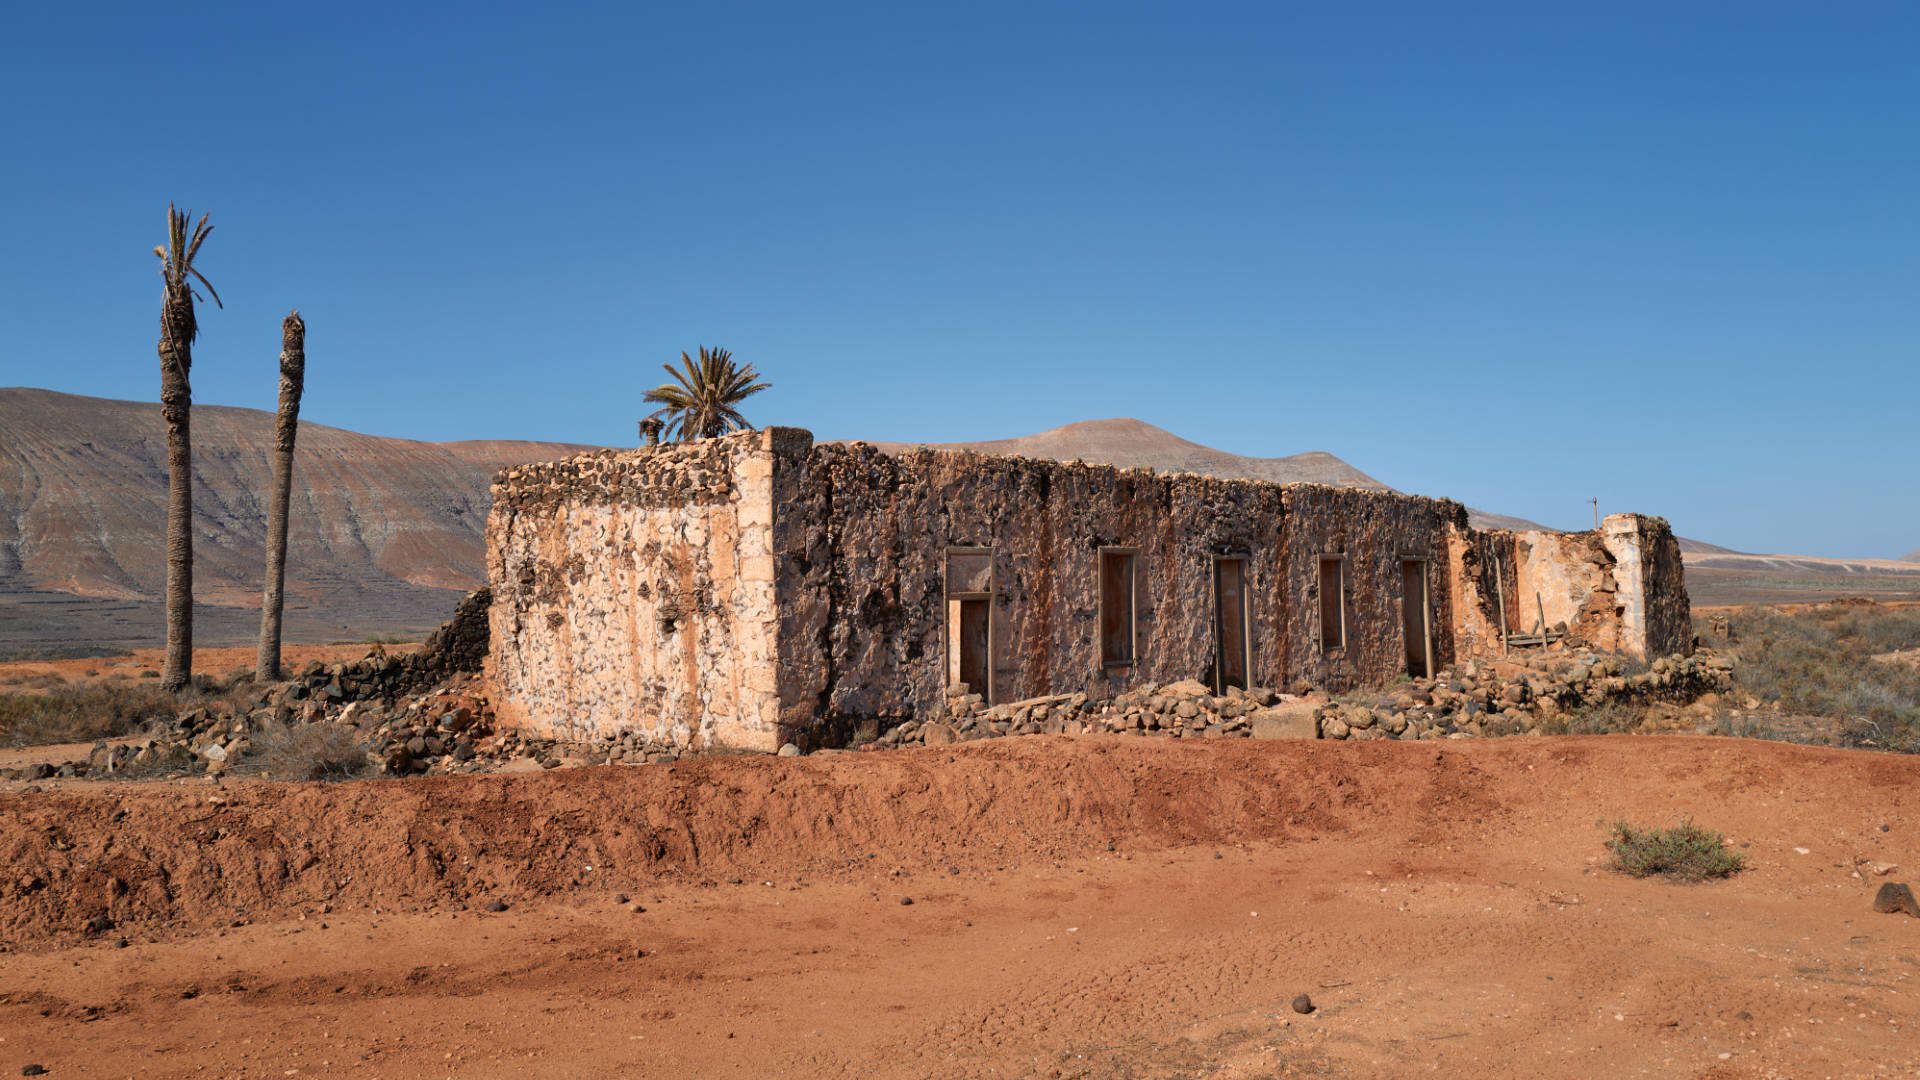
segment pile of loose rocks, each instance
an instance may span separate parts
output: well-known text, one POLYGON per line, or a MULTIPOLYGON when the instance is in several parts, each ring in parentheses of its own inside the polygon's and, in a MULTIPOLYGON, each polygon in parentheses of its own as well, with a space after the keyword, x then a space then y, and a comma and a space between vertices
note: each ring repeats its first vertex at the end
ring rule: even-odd
POLYGON ((1376 694, 1352 695, 1338 703, 1317 690, 1293 695, 1264 688, 1230 688, 1221 695, 1195 680, 1142 688, 1100 701, 1083 694, 1057 695, 992 706, 965 684, 950 686, 944 709, 925 721, 907 721, 884 732, 872 746, 941 745, 1009 735, 1102 732, 1173 738, 1257 736, 1363 740, 1462 738, 1539 734, 1580 709, 1617 701, 1643 707, 1642 730, 1667 730, 1694 727, 1732 686, 1733 659, 1702 650, 1697 656, 1657 658, 1646 670, 1630 673, 1622 659, 1586 652, 1497 661, 1468 661, 1431 679, 1411 680, 1376 694))
POLYGON ((1263 688, 1243 689, 1231 687, 1219 695, 1195 679, 1162 686, 1148 686, 1107 699, 1091 699, 1084 693, 1053 695, 990 706, 964 682, 949 687, 946 703, 933 718, 899 724, 883 733, 873 746, 940 745, 1009 735, 1114 732, 1178 738, 1207 737, 1252 738, 1256 729, 1299 724, 1301 704, 1312 704, 1314 699, 1263 688))
POLYGON ((1719 695, 1732 691, 1733 659, 1704 651, 1693 657, 1675 656, 1656 659, 1647 670, 1629 674, 1619 658, 1588 653, 1518 662, 1468 661, 1431 679, 1414 680, 1368 700, 1326 704, 1318 712, 1319 736, 1328 739, 1434 739, 1539 734, 1564 727, 1563 720, 1581 710, 1616 702, 1645 707, 1639 730, 1683 729, 1709 714, 1719 695))
POLYGON ((485 697, 471 685, 472 675, 458 674, 431 690, 401 698, 357 697, 387 658, 375 656, 352 664, 316 665, 294 681, 268 685, 249 695, 230 690, 219 703, 194 705, 139 739, 96 743, 86 759, 57 765, 39 764, 0 774, 5 779, 142 777, 193 771, 217 775, 260 764, 249 758, 269 729, 335 724, 365 749, 370 770, 389 775, 479 770, 489 763, 482 758, 499 758, 526 751, 518 738, 497 736, 485 697))
POLYGON ((329 664, 313 661, 287 681, 255 685, 249 672, 237 672, 227 686, 202 685, 202 703, 189 705, 141 739, 96 743, 86 759, 58 764, 42 763, 0 772, 0 779, 28 779, 162 775, 192 770, 218 774, 243 767, 265 730, 327 724, 343 727, 352 741, 364 744, 370 769, 389 775, 482 770, 497 762, 523 756, 550 768, 561 763, 561 749, 554 744, 496 732, 492 711, 475 677, 487 656, 489 590, 482 588, 465 595, 451 618, 415 652, 390 654, 377 644, 362 660, 329 664))
MULTIPOLYGON (((1074 692, 993 705, 964 683, 950 687, 944 703, 932 716, 898 723, 859 750, 944 745, 1012 735, 1112 733, 1164 738, 1453 739, 1537 734, 1565 730, 1581 710, 1618 702, 1635 706, 1635 731, 1704 730, 1732 687, 1733 659, 1704 649, 1695 655, 1664 657, 1637 671, 1617 657, 1577 651, 1498 661, 1469 660, 1437 675, 1334 701, 1318 690, 1292 694, 1265 688, 1230 688, 1221 695, 1195 680, 1142 687, 1105 700, 1074 692)), ((575 744, 499 730, 484 689, 471 670, 450 670, 442 652, 391 656, 378 649, 352 663, 310 664, 290 681, 228 691, 219 702, 190 707, 148 737, 119 744, 97 743, 85 760, 0 771, 0 779, 161 775, 192 771, 218 774, 259 765, 248 759, 266 732, 334 724, 365 750, 369 771, 394 776, 490 771, 510 763, 525 769, 577 765, 670 763, 686 753, 629 732, 575 744)), ((1755 709, 1761 703, 1748 697, 1734 706, 1755 709)))

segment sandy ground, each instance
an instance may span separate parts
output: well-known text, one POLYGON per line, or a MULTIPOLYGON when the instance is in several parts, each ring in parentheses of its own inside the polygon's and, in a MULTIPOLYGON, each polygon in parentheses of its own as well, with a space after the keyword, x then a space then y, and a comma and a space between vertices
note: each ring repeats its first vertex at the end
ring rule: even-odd
MULTIPOLYGON (((139 649, 120 656, 53 660, 0 661, 0 691, 21 688, 34 678, 54 674, 68 683, 82 683, 117 676, 139 680, 147 670, 157 674, 144 677, 155 680, 164 663, 164 649, 139 649)), ((282 667, 296 671, 313 659, 326 663, 357 660, 365 657, 373 646, 363 643, 336 645, 311 645, 289 644, 282 647, 282 667)), ((193 672, 222 676, 239 669, 251 670, 257 657, 255 648, 204 648, 194 650, 192 668, 193 672)), ((418 643, 381 645, 388 653, 417 651, 418 643)))
POLYGON ((1920 920, 1871 912, 1872 891, 1920 866, 1920 760, 1729 739, 1616 737, 1418 743, 1169 742, 1035 736, 941 749, 348 784, 110 784, 0 795, 0 1072, 43 1063, 54 1077, 796 1076, 869 1077, 1681 1076, 1694 1077, 1911 1076, 1920 1066, 1920 920), (1687 816, 1727 832, 1753 864, 1734 879, 1692 887, 1605 872, 1601 819, 1666 824, 1687 816), (119 925, 90 934, 82 924, 103 911, 119 925), (1863 860, 1906 864, 1883 880, 1863 860))

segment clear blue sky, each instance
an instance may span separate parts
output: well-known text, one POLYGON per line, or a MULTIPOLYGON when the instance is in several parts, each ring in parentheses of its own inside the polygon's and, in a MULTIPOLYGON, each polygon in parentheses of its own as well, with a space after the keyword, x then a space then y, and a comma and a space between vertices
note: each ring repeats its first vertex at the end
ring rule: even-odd
POLYGON ((1274 4, 456 5, 13 6, 0 42, 0 189, 11 212, 0 276, 0 383, 153 401, 163 211, 173 199, 217 225, 199 260, 227 307, 203 312, 193 379, 198 402, 273 408, 279 317, 297 305, 309 320, 307 419, 375 433, 435 440, 498 437, 629 445, 660 364, 701 343, 728 347, 774 382, 748 415, 836 436, 929 442, 1019 435, 1082 419, 1133 415, 1210 446, 1260 456, 1326 449, 1397 487, 1572 528, 1588 520, 1588 504, 1665 514, 1684 535, 1752 550, 1891 557, 1919 547, 1920 9, 1910 5, 1327 5, 1337 16, 1274 4))

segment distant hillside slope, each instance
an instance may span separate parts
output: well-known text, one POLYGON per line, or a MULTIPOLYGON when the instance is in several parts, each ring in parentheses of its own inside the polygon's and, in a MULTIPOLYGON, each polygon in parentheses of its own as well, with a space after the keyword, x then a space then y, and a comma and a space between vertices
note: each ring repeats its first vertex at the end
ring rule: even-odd
MULTIPOLYGON (((324 611, 327 623, 348 627, 410 629, 434 625, 449 612, 457 593, 482 584, 490 476, 502 466, 563 456, 586 448, 556 443, 486 441, 440 444, 384 438, 303 422, 297 444, 290 515, 287 593, 290 613, 324 611)), ((34 389, 0 389, 0 595, 60 593, 101 602, 11 606, 7 610, 45 621, 46 612, 132 611, 130 627, 151 622, 141 606, 158 601, 164 590, 165 432, 157 404, 91 398, 34 389)), ((218 607, 258 608, 261 588, 273 413, 228 407, 196 406, 193 412, 196 601, 218 607)), ((4 634, 9 643, 54 626, 14 627, 4 634)))
POLYGON ((1900 561, 1909 562, 1920 563, 1920 549, 1915 550, 1902 557, 1900 561))
MULTIPOLYGON (((934 449, 969 450, 985 454, 1025 456, 1065 461, 1074 460, 1125 467, 1151 467, 1160 472, 1184 472, 1278 483, 1306 482, 1379 490, 1394 490, 1332 454, 1316 451, 1275 458, 1247 457, 1203 446, 1137 419, 1123 418, 1079 422, 1031 435, 1008 439, 926 445, 934 449)), ((1469 508, 1469 517, 1474 527, 1525 530, 1546 528, 1524 519, 1469 508)), ((921 444, 879 442, 872 444, 889 453, 897 453, 921 444)))
POLYGON ((1684 557, 1689 595, 1695 607, 1818 602, 1846 597, 1864 597, 1885 601, 1920 601, 1920 565, 1905 560, 1839 559, 1779 554, 1773 555, 1689 553, 1684 557))
MULTIPOLYGON (((1311 482, 1388 491, 1387 486, 1329 453, 1313 452, 1278 458, 1252 458, 1209 448, 1134 418, 1083 421, 1023 437, 932 445, 936 449, 969 450, 986 454, 1083 461, 1126 467, 1148 467, 1167 472, 1188 472, 1282 483, 1311 482)), ((912 448, 916 443, 874 443, 890 454, 912 448)))

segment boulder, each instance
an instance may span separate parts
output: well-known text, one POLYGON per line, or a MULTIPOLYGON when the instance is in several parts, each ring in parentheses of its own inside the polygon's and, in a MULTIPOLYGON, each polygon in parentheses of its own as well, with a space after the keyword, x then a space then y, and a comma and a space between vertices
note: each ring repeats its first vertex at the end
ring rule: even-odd
POLYGON ((1873 903, 1874 911, 1882 913, 1891 913, 1902 912, 1915 917, 1920 917, 1920 903, 1916 899, 1909 885, 1900 883, 1887 882, 1881 885, 1873 903))
POLYGON ((1316 720, 1317 707, 1307 703, 1291 703, 1252 710, 1244 716, 1254 739, 1314 739, 1320 737, 1316 720))

